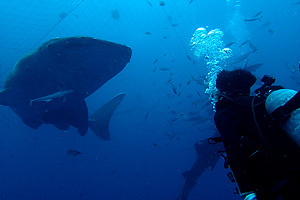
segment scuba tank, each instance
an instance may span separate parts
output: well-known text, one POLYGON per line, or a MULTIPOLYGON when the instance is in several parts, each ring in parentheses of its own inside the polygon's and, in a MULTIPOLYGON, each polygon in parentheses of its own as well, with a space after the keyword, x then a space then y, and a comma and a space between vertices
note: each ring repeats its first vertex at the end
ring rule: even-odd
POLYGON ((297 98, 297 91, 289 89, 280 89, 275 91, 274 91, 269 94, 265 102, 265 106, 268 113, 274 117, 276 119, 274 111, 276 112, 276 108, 278 113, 282 114, 283 118, 287 118, 285 120, 281 122, 282 127, 284 130, 294 141, 300 148, 300 108, 296 108, 289 113, 286 112, 282 113, 282 109, 287 105, 286 103, 293 98, 297 98))
POLYGON ((271 115, 274 120, 280 124, 283 129, 293 140, 300 148, 300 91, 296 91, 291 89, 285 89, 280 86, 271 86, 275 81, 275 79, 267 75, 265 75, 261 80, 264 84, 259 88, 255 92, 259 98, 261 98, 265 103, 265 107, 267 112, 271 115))

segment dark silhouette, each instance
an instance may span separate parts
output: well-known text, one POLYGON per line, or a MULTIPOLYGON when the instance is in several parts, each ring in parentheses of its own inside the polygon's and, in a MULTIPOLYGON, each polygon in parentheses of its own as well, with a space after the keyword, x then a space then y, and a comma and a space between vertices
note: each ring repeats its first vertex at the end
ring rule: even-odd
POLYGON ((275 120, 266 112, 264 102, 266 95, 265 91, 275 90, 283 87, 270 85, 276 80, 269 77, 263 77, 264 85, 257 90, 257 96, 250 96, 250 89, 256 81, 256 77, 246 70, 240 70, 228 71, 224 70, 218 75, 216 85, 221 94, 216 105, 215 123, 217 128, 221 135, 224 146, 226 151, 228 163, 234 175, 241 196, 245 197, 251 193, 255 194, 258 200, 273 200, 282 199, 286 200, 295 199, 298 195, 298 191, 300 187, 300 148, 284 131, 281 127, 279 122, 275 120))
POLYGON ((88 110, 84 99, 93 93, 122 70, 130 60, 132 52, 131 48, 118 44, 89 37, 69 37, 52 39, 46 42, 33 52, 19 60, 10 74, 7 78, 4 88, 0 93, 0 105, 9 106, 22 120, 26 125, 37 130, 43 124, 52 124, 59 129, 67 130, 71 125, 78 129, 80 135, 85 135, 88 129, 88 110))
MULTIPOLYGON (((197 158, 195 162, 190 170, 183 173, 184 179, 185 177, 185 182, 181 193, 179 197, 178 196, 178 200, 184 200, 188 199, 188 196, 193 187, 195 186, 199 177, 208 169, 209 169, 213 170, 216 164, 220 157, 219 151, 224 149, 223 144, 221 143, 209 144, 208 139, 204 139, 199 141, 194 144, 197 155, 197 158)), ((219 135, 218 133, 215 133, 214 136, 215 137, 219 135)))

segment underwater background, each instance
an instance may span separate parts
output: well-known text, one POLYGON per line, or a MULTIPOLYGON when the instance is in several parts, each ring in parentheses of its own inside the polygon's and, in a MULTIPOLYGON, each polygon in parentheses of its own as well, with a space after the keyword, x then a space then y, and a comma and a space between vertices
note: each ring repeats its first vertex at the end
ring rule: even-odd
MULTIPOLYGON (((112 116, 110 123, 111 141, 101 141, 89 130, 86 136, 80 136, 75 128, 71 127, 68 131, 61 131, 50 125, 43 125, 37 131, 27 127, 17 115, 7 107, 0 106, 0 200, 21 200, 41 199, 45 200, 62 199, 83 200, 98 199, 105 200, 112 199, 156 200, 177 199, 185 182, 182 173, 191 168, 196 158, 194 143, 213 135, 216 131, 213 121, 214 110, 206 90, 205 77, 210 71, 203 55, 195 54, 189 42, 198 27, 204 27, 208 31, 218 29, 224 34, 220 42, 232 50, 232 56, 222 62, 222 68, 229 69, 253 67, 249 68, 259 79, 265 74, 275 77, 277 84, 296 90, 300 90, 299 71, 300 49, 300 2, 295 0, 242 0, 238 1, 230 0, 129 0, 125 1, 117 0, 0 0, 0 88, 2 89, 7 76, 18 60, 48 40, 56 37, 89 36, 126 45, 132 48, 133 52, 131 60, 122 72, 115 76, 102 87, 86 99, 89 112, 92 113, 117 94, 123 92, 127 94, 112 116), (81 152, 80 156, 66 153, 71 149, 81 152)), ((200 177, 195 187, 190 194, 189 199, 241 199, 236 193, 236 184, 230 182, 226 174, 230 171, 223 168, 224 161, 221 157, 213 170, 209 169, 200 177)))

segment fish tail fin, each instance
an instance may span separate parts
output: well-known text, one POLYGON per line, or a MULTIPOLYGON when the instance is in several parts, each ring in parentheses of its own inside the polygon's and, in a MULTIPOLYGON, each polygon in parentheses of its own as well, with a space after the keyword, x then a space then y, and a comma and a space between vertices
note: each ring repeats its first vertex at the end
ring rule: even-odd
POLYGON ((96 136, 102 140, 106 141, 110 140, 109 123, 114 111, 121 102, 123 99, 125 95, 125 93, 120 93, 112 99, 105 104, 89 117, 89 128, 94 132, 96 136))

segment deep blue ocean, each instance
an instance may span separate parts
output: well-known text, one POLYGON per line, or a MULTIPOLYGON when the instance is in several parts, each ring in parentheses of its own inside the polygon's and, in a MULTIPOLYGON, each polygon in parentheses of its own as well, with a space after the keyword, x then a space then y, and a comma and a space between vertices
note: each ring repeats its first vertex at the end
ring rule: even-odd
MULTIPOLYGON (((43 125, 36 130, 30 128, 8 107, 0 106, 0 200, 122 200, 175 200, 179 196, 185 180, 181 174, 190 169, 196 159, 194 143, 213 135, 216 131, 213 120, 214 112, 206 91, 205 77, 209 71, 204 56, 197 57, 191 49, 190 41, 197 28, 204 27, 208 31, 218 29, 224 33, 222 40, 231 48, 233 56, 225 61, 222 67, 229 69, 263 63, 261 67, 253 71, 259 80, 265 74, 275 77, 278 84, 296 90, 300 89, 299 72, 300 50, 300 2, 296 0, 226 0, 129 0, 125 1, 113 0, 0 0, 0 90, 4 87, 5 80, 18 60, 50 39, 58 37, 88 36, 126 45, 132 48, 132 58, 123 70, 85 100, 90 114, 94 112, 118 93, 126 93, 125 97, 112 116, 109 127, 111 136, 111 141, 101 141, 90 129, 85 136, 80 136, 75 128, 71 127, 68 131, 57 130, 53 125, 43 125), (254 49, 258 49, 238 63, 232 64, 237 59, 254 49), (75 156, 66 153, 71 149, 82 153, 75 156)), ((190 200, 224 200, 241 199, 236 193, 236 184, 230 182, 227 176, 229 170, 224 168, 224 159, 220 157, 214 169, 206 169, 189 195, 190 200)))

